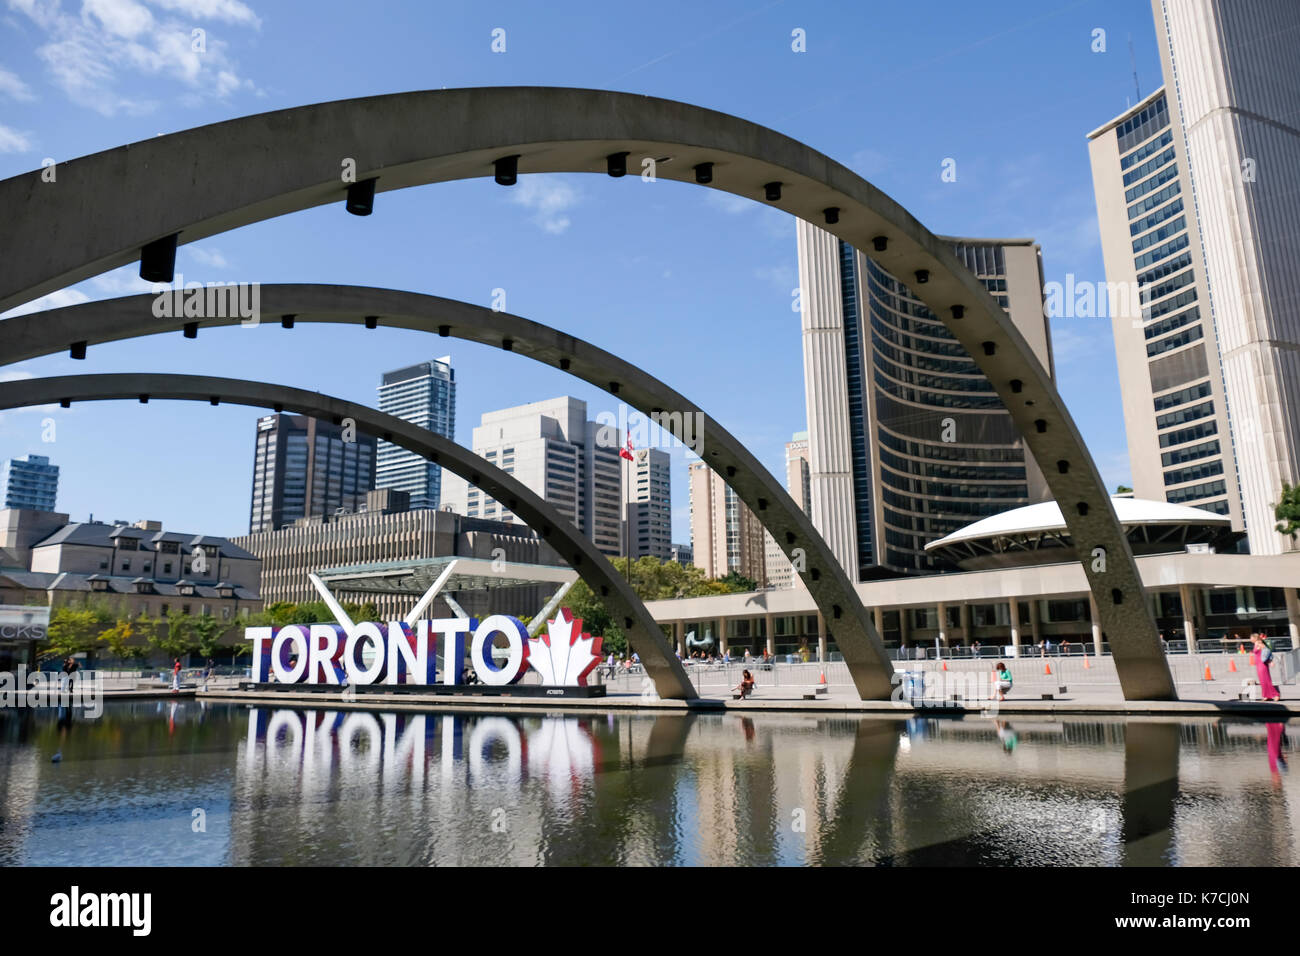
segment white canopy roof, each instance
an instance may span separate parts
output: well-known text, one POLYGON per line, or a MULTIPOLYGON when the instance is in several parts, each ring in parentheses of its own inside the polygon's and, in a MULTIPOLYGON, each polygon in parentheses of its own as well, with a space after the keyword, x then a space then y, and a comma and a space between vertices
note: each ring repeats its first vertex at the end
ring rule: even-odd
MULTIPOLYGON (((926 545, 926 551, 963 541, 1007 535, 1017 535, 1049 531, 1065 531, 1067 527, 1057 501, 1049 501, 1006 511, 977 521, 947 536, 926 545)), ((1230 517, 1187 506, 1152 500, 1112 496, 1111 501, 1122 526, 1190 524, 1231 526, 1230 517)))

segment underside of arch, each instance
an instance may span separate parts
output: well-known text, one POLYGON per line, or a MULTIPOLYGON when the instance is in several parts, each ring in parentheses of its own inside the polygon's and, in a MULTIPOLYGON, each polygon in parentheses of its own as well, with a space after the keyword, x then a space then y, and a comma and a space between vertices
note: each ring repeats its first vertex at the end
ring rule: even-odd
MULTIPOLYGON (((360 181, 374 179, 378 193, 410 186, 497 174, 548 172, 606 172, 653 158, 657 178, 699 183, 768 203, 825 228, 901 278, 949 328, 993 384, 1046 477, 1082 555, 1101 555, 1082 563, 1128 699, 1174 699, 1176 692, 1131 550, 1116 517, 1103 482, 1055 386, 1000 306, 948 248, 892 199, 842 165, 789 137, 725 114, 671 101, 608 91, 551 88, 499 87, 397 94, 327 103, 261 114, 152 139, 57 165, 55 185, 36 171, 0 182, 0 206, 9 218, 0 237, 0 310, 135 260, 149 244, 194 241, 235 227, 344 198, 349 185, 339 173, 351 160, 360 181)), ((859 602, 853 602, 865 636, 874 633, 859 602)), ((820 573, 839 577, 841 589, 852 588, 839 566, 820 573)))
POLYGON ((609 561, 570 521, 516 479, 452 441, 406 421, 354 403, 312 392, 278 385, 224 378, 157 373, 123 373, 67 376, 0 382, 0 409, 68 402, 131 399, 179 400, 227 403, 285 410, 333 421, 352 418, 360 429, 412 451, 461 476, 509 508, 563 556, 597 594, 615 619, 622 621, 630 644, 636 649, 661 698, 692 699, 698 695, 660 627, 609 561))

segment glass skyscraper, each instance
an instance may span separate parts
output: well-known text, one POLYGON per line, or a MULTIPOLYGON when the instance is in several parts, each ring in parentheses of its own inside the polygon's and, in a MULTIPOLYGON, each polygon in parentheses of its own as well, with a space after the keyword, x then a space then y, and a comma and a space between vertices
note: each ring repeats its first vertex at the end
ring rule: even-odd
POLYGON ((258 419, 250 519, 250 533, 278 530, 306 517, 317 517, 361 510, 368 492, 374 488, 376 438, 350 428, 300 416, 275 414, 258 419))
MULTIPOLYGON (((405 420, 449 439, 454 439, 455 417, 455 382, 450 356, 384 373, 378 390, 380 411, 405 420)), ((382 440, 378 443, 376 487, 397 489, 409 493, 412 510, 437 509, 441 495, 441 468, 417 454, 382 440)))
MULTIPOLYGON (((865 255, 816 226, 799 223, 811 517, 853 579, 942 570, 925 551, 925 545, 983 517, 1044 499, 1047 485, 990 382, 946 326, 905 285, 865 255)), ((1043 306, 1041 254, 1033 241, 950 239, 954 252, 1006 310, 1048 372, 1052 376, 1050 340, 1043 306)))
POLYGON ((29 455, 24 459, 11 459, 0 468, 0 489, 3 493, 3 508, 54 512, 56 508, 59 472, 58 466, 51 464, 47 456, 29 455))

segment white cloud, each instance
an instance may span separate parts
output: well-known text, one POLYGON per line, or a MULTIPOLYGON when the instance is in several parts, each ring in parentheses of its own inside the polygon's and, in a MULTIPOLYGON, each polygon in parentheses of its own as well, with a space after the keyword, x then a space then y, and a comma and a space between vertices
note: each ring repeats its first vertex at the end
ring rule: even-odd
POLYGON ((4 371, 0 371, 0 382, 8 382, 26 380, 34 378, 33 373, 21 370, 8 370, 4 371))
POLYGON ((30 302, 21 305, 1 314, 0 319, 8 318, 77 304, 88 301, 89 297, 76 289, 62 289, 48 294, 30 302))
POLYGON ((10 7, 24 13, 46 36, 46 42, 35 49, 56 84, 75 102, 108 116, 123 112, 137 114, 149 112, 155 104, 122 92, 118 87, 133 74, 150 77, 168 77, 180 84, 186 94, 225 98, 238 91, 256 89, 251 81, 241 78, 227 53, 228 44, 205 33, 200 51, 193 48, 192 32, 200 22, 215 20, 257 29, 261 22, 247 6, 234 0, 150 0, 163 14, 159 17, 141 0, 83 0, 79 15, 64 11, 61 0, 10 0, 10 7), (170 14, 180 13, 187 19, 177 19, 170 14))
POLYGON ((140 278, 138 272, 138 264, 134 263, 94 277, 91 282, 97 290, 111 296, 120 296, 150 292, 153 292, 153 284, 140 278))
POLYGON ((753 200, 716 189, 709 189, 706 194, 706 201, 711 205, 728 214, 737 215, 755 208, 756 204, 753 200))
POLYGON ((229 262, 220 251, 214 248, 208 249, 196 246, 185 247, 185 253, 201 265, 216 269, 222 269, 229 267, 229 262))
POLYGON ((32 149, 32 144, 26 135, 1 124, 0 125, 0 153, 23 153, 32 149))
POLYGON ((30 101, 35 98, 29 87, 20 77, 0 66, 0 95, 4 95, 19 101, 30 101))
POLYGON ((562 179, 544 175, 521 176, 510 195, 511 201, 532 210, 532 221, 549 234, 560 234, 566 231, 572 222, 566 212, 580 201, 580 194, 572 184, 562 179))

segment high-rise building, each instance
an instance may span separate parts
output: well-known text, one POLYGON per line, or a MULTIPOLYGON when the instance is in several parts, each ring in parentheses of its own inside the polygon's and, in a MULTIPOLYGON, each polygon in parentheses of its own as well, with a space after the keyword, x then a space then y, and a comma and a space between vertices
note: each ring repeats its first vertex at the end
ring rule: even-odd
MULTIPOLYGON (((810 517, 852 580, 946 569, 933 563, 924 546, 977 519, 1046 498, 1047 485, 995 389, 944 323, 904 284, 859 251, 812 224, 799 221, 798 236, 807 416, 810 517)), ((947 238, 956 254, 1004 308, 1050 376, 1054 376, 1050 336, 1044 312, 1041 252, 1032 240, 986 240, 947 238)))
POLYGON ((809 456, 809 435, 807 431, 800 431, 793 434, 791 441, 786 443, 786 488, 795 502, 805 514, 811 514, 811 488, 809 456))
MULTIPOLYGON (((622 555, 622 506, 620 440, 616 428, 587 420, 586 402, 570 397, 561 397, 483 414, 472 434, 472 451, 513 476, 571 520, 605 555, 622 555)), ((460 514, 506 521, 516 520, 507 507, 446 470, 442 475, 444 504, 460 514)))
POLYGON ((9 459, 0 469, 0 487, 3 491, 3 500, 0 504, 2 508, 55 512, 58 486, 59 467, 50 463, 49 457, 29 454, 25 459, 9 459))
POLYGON ((1291 0, 1151 0, 1165 86, 1088 137, 1108 283, 1137 281, 1142 306, 1113 317, 1135 493, 1230 515, 1236 528, 1244 524, 1251 553, 1272 554, 1295 549, 1295 542, 1275 531, 1273 509, 1284 483, 1300 481, 1300 189, 1300 85, 1300 59, 1294 38, 1300 29, 1300 7, 1291 0), (1150 257, 1135 269, 1131 261, 1141 253, 1150 257))
MULTIPOLYGON (((412 423, 449 439, 454 439, 455 421, 455 381, 450 356, 444 357, 384 373, 378 389, 379 410, 412 423)), ((396 489, 410 494, 411 509, 438 508, 441 488, 441 468, 416 453, 380 439, 378 445, 375 487, 396 489)))
POLYGON ((1107 302, 1115 343, 1134 493, 1135 497, 1187 505, 1231 517, 1234 530, 1242 529, 1242 510, 1219 353, 1191 187, 1180 134, 1174 124, 1163 87, 1089 135, 1089 146, 1107 279, 1107 302))
POLYGON ((693 566, 694 560, 694 554, 692 544, 674 543, 671 547, 671 560, 675 561, 685 567, 693 566))
POLYGON ((648 555, 664 561, 672 559, 671 519, 670 454, 658 449, 642 448, 633 451, 634 460, 625 466, 627 489, 628 549, 633 560, 648 555))
POLYGON ((279 530, 301 518, 356 511, 363 505, 367 492, 374 489, 376 438, 357 431, 349 422, 337 425, 310 418, 279 413, 258 418, 250 518, 250 533, 279 530))
POLYGON ((694 564, 702 569, 707 577, 718 578, 734 572, 763 586, 766 580, 764 530, 757 518, 728 485, 704 462, 698 461, 689 465, 690 517, 694 564))

